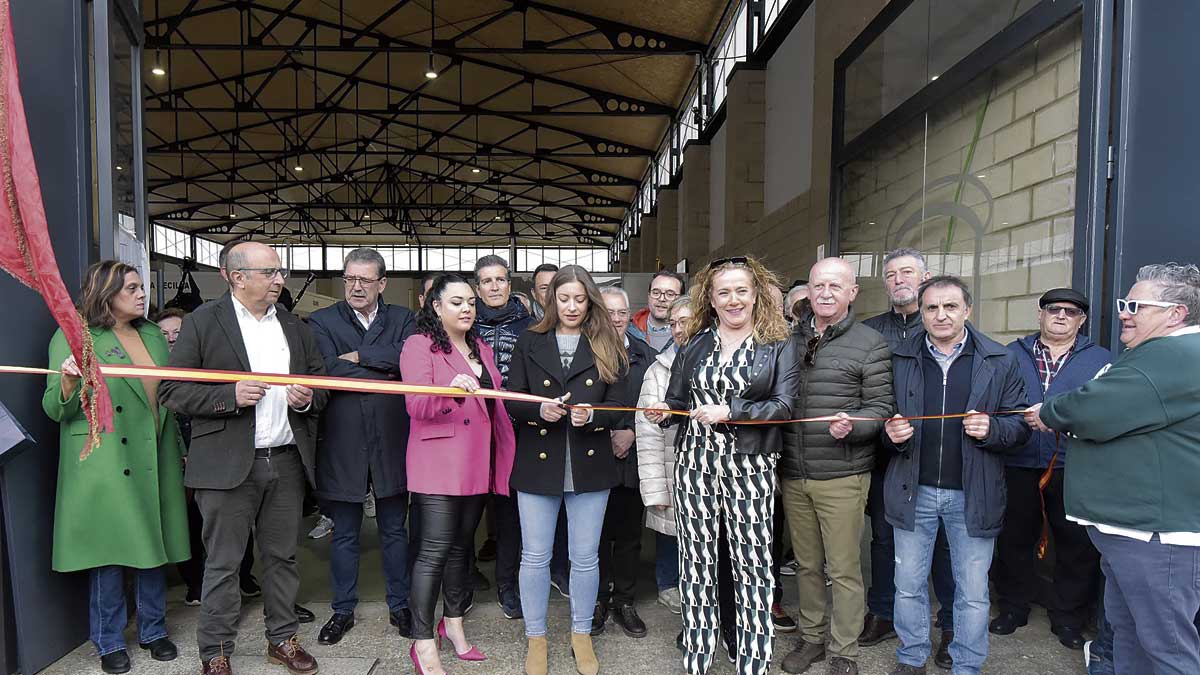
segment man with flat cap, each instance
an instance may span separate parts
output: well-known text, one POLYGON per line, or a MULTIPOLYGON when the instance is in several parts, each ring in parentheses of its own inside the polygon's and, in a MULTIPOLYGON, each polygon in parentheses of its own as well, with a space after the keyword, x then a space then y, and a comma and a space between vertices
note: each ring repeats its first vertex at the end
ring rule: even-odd
MULTIPOLYGON (((1065 435, 1057 439, 1055 433, 1035 431, 1026 444, 1007 457, 1005 475, 1009 502, 998 544, 993 573, 1000 613, 988 626, 991 634, 1008 635, 1027 623, 1030 607, 1039 586, 1035 572, 1037 549, 1043 529, 1042 502, 1039 498, 1039 479, 1051 466, 1050 479, 1042 494, 1055 550, 1053 580, 1045 600, 1052 631, 1066 648, 1082 649, 1084 645, 1082 634, 1091 601, 1095 598, 1100 577, 1099 556, 1083 526, 1067 520, 1064 505, 1063 477, 1069 442, 1065 435)), ((1069 288, 1055 288, 1040 296, 1038 313, 1039 331, 1010 343, 1007 348, 1015 355, 1031 406, 1057 394, 1068 392, 1088 382, 1111 361, 1111 353, 1079 332, 1088 317, 1089 301, 1083 294, 1069 288)))

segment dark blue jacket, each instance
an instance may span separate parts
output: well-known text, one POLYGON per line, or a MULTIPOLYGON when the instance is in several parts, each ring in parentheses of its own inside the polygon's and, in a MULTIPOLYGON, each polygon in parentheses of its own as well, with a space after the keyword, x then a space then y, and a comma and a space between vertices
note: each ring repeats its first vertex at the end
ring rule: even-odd
MULTIPOLYGON (((1073 351, 1052 382, 1047 392, 1043 396, 1033 345, 1039 334, 1034 333, 1009 344, 1007 349, 1016 356, 1030 405, 1040 403, 1051 396, 1071 391, 1089 381, 1105 366, 1111 362, 1112 354, 1086 336, 1080 335, 1073 351)), ((1048 467, 1056 449, 1055 433, 1034 431, 1028 442, 1020 449, 1006 458, 1006 464, 1011 467, 1044 469, 1048 467)), ((1058 458, 1055 466, 1061 469, 1065 464, 1068 441, 1066 435, 1062 434, 1058 442, 1058 458)))
MULTIPOLYGON (((368 488, 368 471, 376 498, 392 497, 407 491, 406 456, 409 422, 403 396, 332 391, 323 413, 317 441, 316 496, 321 499, 363 503, 368 488)), ((379 380, 400 380, 399 358, 403 342, 416 331, 415 315, 409 309, 380 302, 379 311, 369 330, 364 330, 348 303, 342 301, 311 314, 309 323, 329 375, 379 380), (342 354, 358 351, 359 363, 337 358, 342 354)))
POLYGON ((518 339, 529 327, 533 322, 532 318, 518 298, 513 295, 505 306, 497 309, 489 307, 479 298, 476 303, 477 315, 474 327, 475 334, 492 348, 495 354, 497 367, 504 381, 501 385, 507 387, 512 354, 518 339))
MULTIPOLYGON (((968 534, 974 537, 997 537, 1002 529, 1007 497, 1004 475, 1005 456, 1024 446, 1032 431, 1020 415, 992 416, 988 437, 982 441, 964 435, 962 441, 965 517, 968 534)), ((1024 385, 1015 357, 1003 346, 980 333, 968 323, 969 338, 973 340, 971 392, 965 409, 987 412, 1021 410, 1028 407, 1024 385)), ((886 434, 882 434, 885 448, 897 453, 887 470, 884 487, 886 518, 894 527, 912 532, 915 521, 915 498, 919 482, 922 424, 936 421, 913 422, 914 435, 900 446, 895 445, 886 434)), ((924 415, 924 372, 921 361, 927 349, 926 335, 922 332, 901 343, 893 353, 893 381, 898 414, 905 417, 924 415)))

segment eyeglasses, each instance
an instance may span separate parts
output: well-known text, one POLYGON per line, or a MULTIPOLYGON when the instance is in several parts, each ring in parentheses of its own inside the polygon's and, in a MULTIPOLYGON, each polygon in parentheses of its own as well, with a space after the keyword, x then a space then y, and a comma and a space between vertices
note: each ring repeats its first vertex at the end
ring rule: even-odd
POLYGON ((610 317, 617 318, 627 318, 631 313, 627 310, 609 310, 608 313, 610 317))
POLYGON ((345 284, 350 287, 353 287, 360 284, 365 288, 381 280, 378 278, 372 278, 353 276, 343 276, 342 278, 345 284))
POLYGON ((259 272, 269 279, 274 278, 277 273, 283 278, 287 278, 289 274, 289 270, 286 268, 239 268, 235 271, 246 272, 259 272))
POLYGON ((679 296, 679 293, 671 290, 657 289, 651 289, 648 294, 651 299, 660 299, 673 300, 679 296))
POLYGON ((716 259, 709 263, 708 270, 714 270, 726 265, 741 266, 746 266, 748 263, 748 258, 744 256, 736 256, 716 259))
POLYGON ((1082 309, 1075 307, 1056 305, 1050 305, 1042 308, 1043 311, 1053 316, 1063 313, 1068 317, 1073 318, 1077 318, 1085 313, 1082 309))
POLYGON ((816 349, 820 341, 820 336, 814 336, 808 340, 806 347, 806 352, 804 358, 804 365, 811 367, 815 364, 816 349))
POLYGON ((1142 306, 1165 308, 1171 308, 1181 304, 1163 301, 1145 300, 1130 300, 1118 298, 1116 301, 1117 307, 1119 313, 1127 313, 1130 315, 1136 315, 1142 306))

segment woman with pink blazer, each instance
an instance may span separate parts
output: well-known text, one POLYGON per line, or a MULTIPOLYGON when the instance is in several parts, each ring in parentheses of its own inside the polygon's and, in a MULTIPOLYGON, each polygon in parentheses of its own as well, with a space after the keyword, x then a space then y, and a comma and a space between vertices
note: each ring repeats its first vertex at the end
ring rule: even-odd
MULTIPOLYGON (((421 520, 423 535, 412 573, 410 604, 413 614, 411 657, 418 675, 442 675, 439 648, 443 638, 450 639, 459 660, 485 660, 485 656, 466 639, 462 619, 470 600, 467 556, 489 493, 508 495, 515 448, 514 431, 502 401, 496 399, 405 395, 406 406, 411 419, 407 459, 408 484, 415 516, 421 520), (434 640, 433 618, 440 588, 443 599, 443 617, 434 640)), ((471 393, 480 388, 497 388, 501 381, 492 350, 472 333, 476 298, 472 288, 457 274, 442 274, 435 279, 417 316, 417 332, 405 342, 400 359, 401 375, 405 383, 457 387, 471 393)))

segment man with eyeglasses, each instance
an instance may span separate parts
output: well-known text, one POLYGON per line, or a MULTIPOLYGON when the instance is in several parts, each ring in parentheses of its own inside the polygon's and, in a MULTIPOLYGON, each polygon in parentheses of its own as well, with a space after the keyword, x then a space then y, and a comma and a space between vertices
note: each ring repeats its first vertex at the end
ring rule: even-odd
POLYGON ((796 333, 804 352, 800 383, 792 407, 794 418, 828 417, 831 421, 784 425, 783 450, 778 468, 786 514, 797 563, 796 578, 799 591, 799 625, 801 641, 782 663, 784 672, 801 674, 828 655, 827 671, 831 675, 858 675, 858 637, 863 627, 865 600, 860 553, 864 515, 882 420, 890 416, 895 408, 892 389, 891 349, 881 334, 857 320, 852 305, 859 291, 853 266, 839 257, 819 260, 809 273, 809 299, 803 302, 796 333), (826 567, 832 584, 831 602, 826 600, 826 567), (851 417, 873 419, 851 421, 851 417))
MULTIPOLYGON (((1051 629, 1064 647, 1082 649, 1085 641, 1082 634, 1100 575, 1099 556, 1083 527, 1068 521, 1064 510, 1063 469, 1067 460, 1068 438, 1045 432, 1034 432, 1025 445, 1006 457, 1005 479, 1008 495, 1008 505, 992 571, 1000 613, 988 626, 991 633, 1004 636, 1027 624, 1030 607, 1039 585, 1035 570, 1039 541, 1043 531, 1043 508, 1054 540, 1054 568, 1050 596, 1042 601, 1049 613, 1051 629), (1045 474, 1047 480, 1039 498, 1039 483, 1045 474)), ((1008 344, 1009 351, 1016 357, 1030 402, 1039 403, 1048 397, 1076 389, 1090 380, 1112 360, 1110 352, 1080 333, 1090 306, 1085 295, 1069 288, 1055 288, 1044 293, 1039 300, 1039 331, 1008 344)))
MULTIPOLYGON (((409 419, 401 396, 333 391, 321 419, 322 431, 317 446, 316 493, 324 514, 333 520, 330 572, 332 591, 331 616, 318 635, 319 644, 337 644, 355 625, 361 527, 366 493, 373 491, 390 622, 403 637, 411 637, 411 614, 408 608, 409 585, 407 517, 408 503, 406 460, 409 419)), ((385 259, 372 248, 356 248, 345 256, 342 278, 345 299, 311 314, 309 321, 329 375, 383 381, 400 379, 399 358, 404 341, 416 331, 415 316, 408 308, 385 303, 382 296, 388 284, 385 259)))
MULTIPOLYGON (((616 462, 619 484, 611 489, 605 514, 599 552, 600 585, 593 620, 592 635, 603 634, 608 616, 631 638, 645 638, 648 628, 635 609, 635 592, 640 562, 645 506, 641 498, 634 416, 631 412, 610 431, 612 449, 616 462)), ((609 286, 600 289, 607 312, 619 334, 623 336, 629 360, 629 369, 624 380, 630 388, 625 397, 630 402, 636 401, 646 371, 656 356, 645 342, 631 337, 626 331, 630 320, 629 301, 626 291, 618 287, 609 286)))
POLYGON ((1117 301, 1124 351, 1109 368, 1085 385, 1031 407, 1026 418, 1039 429, 1071 435, 1071 457, 1065 472, 1067 518, 1084 526, 1100 554, 1105 579, 1104 614, 1113 631, 1114 672, 1165 675, 1200 673, 1200 637, 1193 622, 1200 607, 1200 398, 1197 394, 1196 373, 1200 355, 1200 269, 1195 264, 1166 263, 1142 266, 1127 296, 1117 301))
POLYGON ((628 333, 646 343, 657 353, 666 348, 673 340, 669 322, 671 305, 685 290, 684 278, 679 274, 665 269, 657 272, 651 279, 648 294, 648 306, 634 314, 629 323, 628 333))
MULTIPOLYGON (((205 523, 203 536, 207 558, 197 637, 204 675, 230 675, 241 602, 237 574, 252 528, 260 548, 266 616, 267 656, 273 662, 285 665, 293 675, 315 673, 318 662, 300 646, 295 601, 301 582, 295 558, 306 479, 313 483, 318 418, 328 399, 328 392, 299 385, 270 385, 252 379, 229 384, 163 380, 158 391, 161 405, 192 418, 192 436, 185 476, 185 486, 192 488, 205 523)), ((170 358, 170 366, 198 369, 323 376, 326 367, 309 328, 294 315, 276 304, 287 274, 273 248, 257 242, 247 242, 230 249, 226 261, 231 293, 204 305, 186 318, 170 358)))

